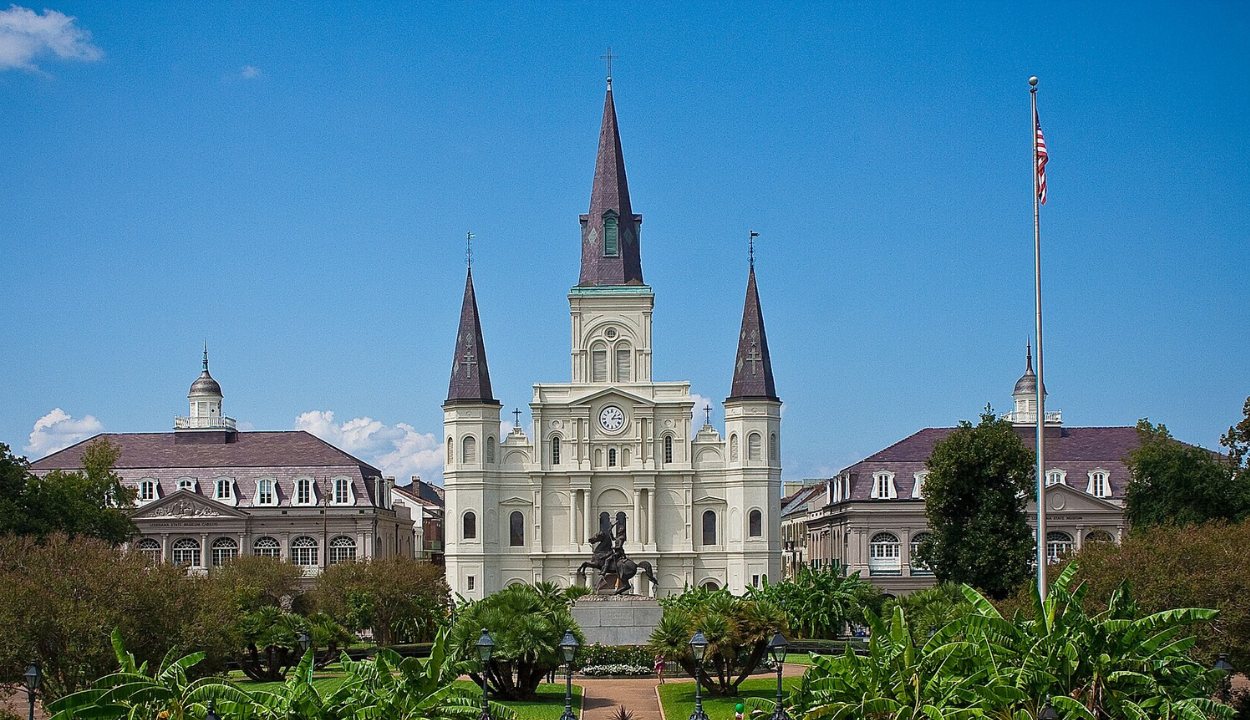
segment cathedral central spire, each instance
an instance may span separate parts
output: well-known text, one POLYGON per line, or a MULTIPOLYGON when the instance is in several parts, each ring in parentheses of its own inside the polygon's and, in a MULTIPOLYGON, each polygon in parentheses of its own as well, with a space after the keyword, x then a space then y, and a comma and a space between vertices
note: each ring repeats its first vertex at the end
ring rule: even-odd
POLYGON ((609 82, 604 107, 589 212, 580 216, 582 232, 582 253, 579 286, 643 285, 640 255, 639 236, 642 217, 632 212, 612 90, 609 82))

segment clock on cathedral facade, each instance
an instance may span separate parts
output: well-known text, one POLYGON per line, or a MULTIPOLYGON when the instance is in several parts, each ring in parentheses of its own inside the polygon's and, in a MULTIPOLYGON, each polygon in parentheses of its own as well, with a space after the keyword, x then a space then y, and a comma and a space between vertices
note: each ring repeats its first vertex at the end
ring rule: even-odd
POLYGON ((689 382, 657 382, 652 379, 652 289, 643 283, 640 248, 641 215, 632 213, 611 86, 605 100, 589 213, 580 216, 582 256, 579 283, 569 291, 572 334, 570 383, 535 383, 530 404, 534 438, 518 427, 499 438, 501 404, 493 397, 471 272, 467 276, 447 401, 444 405, 447 582, 453 592, 475 600, 514 583, 552 582, 561 586, 594 582, 575 573, 591 551, 590 536, 614 523, 624 528, 630 558, 651 562, 659 582, 635 581, 641 594, 668 595, 689 586, 727 587, 737 593, 765 578, 780 578, 780 401, 776 394, 753 265, 749 272, 731 392, 725 403, 725 435, 708 424, 692 433, 693 402, 689 382))

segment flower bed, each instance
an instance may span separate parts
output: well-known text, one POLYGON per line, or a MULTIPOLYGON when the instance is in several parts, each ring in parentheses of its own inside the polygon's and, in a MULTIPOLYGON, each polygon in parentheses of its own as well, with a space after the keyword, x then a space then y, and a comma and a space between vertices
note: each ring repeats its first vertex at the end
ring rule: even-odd
POLYGON ((627 676, 645 676, 652 673, 652 668, 640 665, 628 664, 608 664, 604 665, 590 665, 582 668, 581 673, 585 676, 591 677, 614 676, 618 675, 627 676))

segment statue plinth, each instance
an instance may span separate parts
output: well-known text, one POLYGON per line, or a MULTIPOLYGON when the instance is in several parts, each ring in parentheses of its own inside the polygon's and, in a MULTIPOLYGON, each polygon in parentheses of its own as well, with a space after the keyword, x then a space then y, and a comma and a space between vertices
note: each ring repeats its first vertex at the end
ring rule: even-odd
POLYGON ((647 645, 664 612, 655 599, 636 595, 616 595, 609 592, 605 594, 588 595, 577 599, 571 608, 572 614, 582 631, 587 644, 598 643, 604 645, 647 645))

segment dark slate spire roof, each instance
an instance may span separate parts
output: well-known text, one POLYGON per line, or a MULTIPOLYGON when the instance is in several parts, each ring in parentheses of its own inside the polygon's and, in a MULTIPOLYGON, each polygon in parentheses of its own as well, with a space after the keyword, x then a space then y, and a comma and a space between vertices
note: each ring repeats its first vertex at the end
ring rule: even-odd
POLYGON ((580 217, 582 229, 582 254, 579 286, 643 285, 638 231, 643 217, 632 212, 612 90, 609 85, 606 96, 591 196, 589 213, 580 217), (618 244, 615 255, 605 255, 605 217, 616 217, 618 244))
POLYGON ((728 400, 743 399, 759 399, 778 400, 776 392, 761 307, 756 284, 755 270, 752 263, 747 287, 731 392, 728 400))
MULTIPOLYGON (((1026 342, 1026 371, 1016 383, 1013 390, 1013 396, 1024 395, 1035 396, 1037 391, 1037 377, 1032 367, 1031 350, 1031 344, 1026 342)), ((1044 396, 1048 394, 1044 389, 1043 391, 1044 396)))
POLYGON ((222 396, 222 391, 218 382, 212 378, 209 372, 209 365, 207 349, 205 345, 201 375, 194 381, 189 391, 189 395, 211 395, 222 396))
POLYGON ((498 404, 492 394, 485 349, 470 268, 467 274, 459 326, 452 367, 447 402, 498 404))

